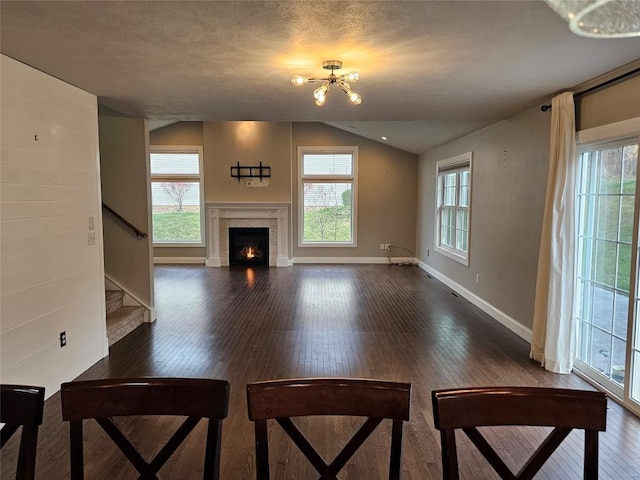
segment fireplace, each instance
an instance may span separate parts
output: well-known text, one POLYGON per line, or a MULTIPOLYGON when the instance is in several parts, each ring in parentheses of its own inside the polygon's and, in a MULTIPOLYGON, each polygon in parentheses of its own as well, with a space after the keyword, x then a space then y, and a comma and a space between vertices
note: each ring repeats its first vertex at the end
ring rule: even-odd
POLYGON ((269 265, 269 228, 243 227, 229 227, 228 233, 229 239, 229 265, 233 266, 236 265, 242 266, 269 265))
POLYGON ((290 203, 270 203, 226 202, 207 204, 208 229, 207 234, 207 255, 206 266, 211 267, 229 266, 229 228, 249 227, 269 229, 269 266, 288 267, 292 265, 289 255, 289 238, 290 230, 289 217, 290 203))

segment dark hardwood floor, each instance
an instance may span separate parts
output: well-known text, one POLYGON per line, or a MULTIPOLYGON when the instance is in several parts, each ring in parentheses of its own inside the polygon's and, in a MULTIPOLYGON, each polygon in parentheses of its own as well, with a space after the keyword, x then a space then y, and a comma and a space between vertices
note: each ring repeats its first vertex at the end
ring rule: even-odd
MULTIPOLYGON (((403 451, 403 479, 441 479, 439 434, 433 427, 430 391, 439 388, 486 385, 546 386, 591 390, 590 386, 575 375, 554 375, 528 359, 528 344, 418 268, 380 265, 303 265, 290 268, 208 268, 197 266, 164 266, 156 268, 156 305, 159 319, 153 324, 146 324, 113 346, 109 356, 84 373, 80 379, 151 375, 220 378, 231 382, 229 417, 224 421, 221 478, 228 480, 255 479, 253 427, 247 417, 245 385, 252 381, 293 377, 338 376, 373 378, 413 383, 411 421, 405 424, 403 451)), ((640 420, 609 400, 608 429, 600 438, 600 479, 640 479, 640 420)), ((44 422, 39 436, 37 479, 69 479, 68 425, 62 423, 59 392, 46 401, 44 422)), ((138 478, 96 423, 85 424, 86 479, 138 478)), ((366 480, 386 478, 390 425, 384 425, 349 463, 339 478, 366 480)), ((276 426, 270 428, 272 475, 278 479, 304 480, 318 477, 276 426)), ((161 472, 164 479, 201 479, 205 430, 201 424, 161 472)), ((536 478, 545 479, 581 479, 583 432, 573 432, 536 478)), ((547 432, 544 428, 503 430, 491 429, 488 433, 496 448, 507 451, 510 464, 516 470, 547 432)), ((300 422, 329 461, 340 448, 336 444, 358 427, 354 420, 317 418, 300 422)), ((170 436, 180 419, 118 419, 127 433, 150 458, 160 446, 159 438, 170 436)), ((464 438, 458 439, 462 479, 490 479, 496 477, 464 438)), ((2 479, 13 478, 16 441, 2 449, 2 479)))

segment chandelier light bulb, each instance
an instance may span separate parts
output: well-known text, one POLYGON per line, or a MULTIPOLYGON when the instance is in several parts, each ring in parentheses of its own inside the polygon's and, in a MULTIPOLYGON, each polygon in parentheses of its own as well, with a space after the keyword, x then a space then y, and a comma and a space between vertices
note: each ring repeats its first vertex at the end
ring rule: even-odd
POLYGON ((320 96, 316 96, 315 99, 315 104, 318 106, 322 106, 325 104, 326 100, 326 95, 322 95, 320 96))
POLYGON ((353 105, 360 105, 362 102, 362 97, 358 93, 351 91, 349 94, 349 98, 353 105))
POLYGON ((303 85, 308 82, 306 77, 298 75, 296 75, 292 77, 291 82, 294 86, 299 86, 303 85))
POLYGON ((321 97, 323 98, 323 102, 322 102, 324 105, 324 100, 329 89, 329 82, 327 82, 313 91, 315 92, 313 93, 315 98, 318 99, 321 97))
POLYGON ((344 76, 345 80, 350 81, 348 82, 354 83, 358 81, 360 77, 360 74, 357 72, 351 72, 344 76))

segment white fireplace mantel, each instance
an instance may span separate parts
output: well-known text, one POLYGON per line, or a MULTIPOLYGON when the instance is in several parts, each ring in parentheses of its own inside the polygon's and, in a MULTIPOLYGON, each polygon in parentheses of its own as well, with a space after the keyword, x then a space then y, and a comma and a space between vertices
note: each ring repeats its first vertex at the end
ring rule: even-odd
POLYGON ((211 267, 229 266, 228 255, 228 226, 267 227, 270 231, 270 257, 269 266, 287 267, 291 265, 289 258, 289 203, 260 203, 227 202, 207 204, 208 233, 206 266, 211 267))

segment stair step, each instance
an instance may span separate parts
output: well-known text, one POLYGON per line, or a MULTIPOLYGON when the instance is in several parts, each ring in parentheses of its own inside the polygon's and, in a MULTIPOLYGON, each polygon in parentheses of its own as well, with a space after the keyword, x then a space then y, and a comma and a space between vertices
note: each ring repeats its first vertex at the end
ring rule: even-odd
POLYGON ((141 325, 144 321, 145 307, 133 306, 135 307, 123 307, 107 315, 107 333, 109 346, 111 346, 118 341, 141 325))
POLYGON ((106 311, 107 316, 123 307, 124 292, 120 290, 106 290, 105 295, 106 311))

